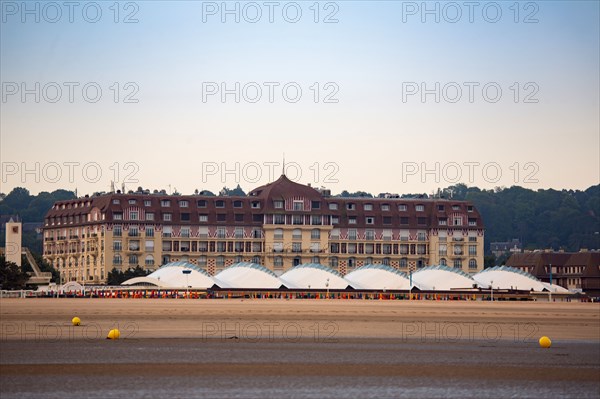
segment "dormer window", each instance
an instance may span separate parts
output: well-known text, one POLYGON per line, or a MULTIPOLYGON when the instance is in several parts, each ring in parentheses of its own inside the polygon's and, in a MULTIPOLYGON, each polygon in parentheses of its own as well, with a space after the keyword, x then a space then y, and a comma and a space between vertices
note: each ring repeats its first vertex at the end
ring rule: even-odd
POLYGON ((296 211, 303 211, 304 209, 304 202, 302 201, 294 201, 293 204, 293 210, 296 211))
POLYGON ((275 200, 274 203, 274 208, 279 209, 283 209, 284 205, 284 201, 280 200, 275 200))

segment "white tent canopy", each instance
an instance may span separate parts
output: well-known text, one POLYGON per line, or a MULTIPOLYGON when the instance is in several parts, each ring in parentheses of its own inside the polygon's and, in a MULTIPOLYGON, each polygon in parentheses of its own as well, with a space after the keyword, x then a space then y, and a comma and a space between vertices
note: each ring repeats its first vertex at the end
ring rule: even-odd
POLYGON ((344 289, 352 285, 346 280, 336 271, 320 264, 311 263, 295 266, 279 277, 280 279, 287 288, 294 289, 344 289))
POLYGON ((410 282, 408 276, 404 273, 397 270, 389 266, 380 264, 370 264, 361 267, 349 273, 344 277, 354 289, 382 290, 384 289, 395 290, 406 290, 410 289, 410 282))
POLYGON ((413 284, 421 290, 448 291, 452 290, 469 289, 473 288, 473 285, 477 285, 476 281, 474 280, 467 274, 461 270, 439 265, 441 266, 430 266, 420 269, 414 273, 412 275, 413 284))
POLYGON ((495 289, 511 289, 541 292, 548 288, 540 281, 532 275, 528 273, 515 268, 504 266, 497 266, 491 268, 485 269, 473 276, 473 279, 479 283, 484 288, 492 287, 495 289))
POLYGON ((258 264, 246 262, 240 262, 229 267, 217 274, 214 278, 215 283, 219 288, 256 289, 278 289, 282 284, 275 274, 263 266, 258 264))

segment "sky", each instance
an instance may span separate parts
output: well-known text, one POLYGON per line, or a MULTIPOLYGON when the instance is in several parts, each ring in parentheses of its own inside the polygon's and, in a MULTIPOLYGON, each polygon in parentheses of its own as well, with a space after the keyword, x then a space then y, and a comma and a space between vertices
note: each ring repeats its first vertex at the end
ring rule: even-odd
POLYGON ((76 188, 80 195, 122 187, 156 189, 192 194, 195 189, 215 191, 239 184, 246 191, 278 178, 283 169, 292 180, 338 192, 344 190, 377 193, 428 193, 458 183, 487 188, 517 185, 532 189, 585 189, 600 182, 599 9, 598 1, 470 2, 336 1, 211 2, 191 1, 75 2, 1 1, 0 74, 2 84, 0 120, 1 193, 23 186, 33 193, 76 188))

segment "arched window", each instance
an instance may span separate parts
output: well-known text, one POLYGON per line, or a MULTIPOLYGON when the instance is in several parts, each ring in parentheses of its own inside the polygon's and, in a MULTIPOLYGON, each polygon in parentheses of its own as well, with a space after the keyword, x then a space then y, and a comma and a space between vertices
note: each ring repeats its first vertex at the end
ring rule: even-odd
POLYGON ((252 262, 256 264, 261 264, 261 258, 259 256, 255 256, 252 258, 252 262))
POLYGON ((275 256, 274 261, 274 267, 280 268, 283 267, 283 257, 281 256, 275 256))
POLYGON ((338 257, 334 256, 329 258, 329 266, 332 268, 337 269, 339 261, 338 262, 338 257))
POLYGON ((439 265, 446 266, 447 266, 447 262, 445 258, 441 258, 439 263, 441 264, 439 265))
POLYGON ((293 229, 292 234, 292 238, 295 239, 300 239, 302 238, 302 234, 300 229, 293 229))
POLYGON ((301 258, 299 257, 295 257, 293 260, 293 266, 296 266, 301 264, 301 258))
POLYGON ((390 259, 389 257, 385 257, 382 262, 384 264, 382 265, 386 265, 389 266, 390 264, 390 259))
POLYGON ((319 256, 313 256, 311 260, 312 263, 318 264, 320 263, 320 259, 319 256))
POLYGON ((350 269, 356 267, 356 258, 354 257, 350 257, 348 260, 348 269, 350 269))
POLYGON ((469 262, 469 269, 477 269, 477 263, 476 259, 470 259, 469 262))
POLYGON ((373 258, 371 257, 367 257, 365 260, 365 264, 367 265, 369 264, 373 264, 373 258))
POLYGON ((151 255, 147 255, 145 258, 145 265, 148 266, 153 266, 154 264, 154 257, 151 255))
POLYGON ((274 231, 274 239, 283 239, 283 229, 279 228, 276 228, 274 231))
POLYGON ((241 255, 237 255, 236 257, 235 255, 234 262, 235 263, 239 263, 243 261, 242 257, 241 255))
POLYGON ((399 263, 399 267, 402 268, 407 268, 408 264, 407 258, 401 258, 399 263))

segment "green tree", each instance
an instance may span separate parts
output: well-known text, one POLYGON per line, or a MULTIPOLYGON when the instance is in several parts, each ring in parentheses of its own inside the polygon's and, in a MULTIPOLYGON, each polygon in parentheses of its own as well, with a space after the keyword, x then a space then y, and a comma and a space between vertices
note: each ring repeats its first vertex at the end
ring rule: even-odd
POLYGON ((24 289, 27 281, 29 277, 16 263, 6 261, 5 257, 1 255, 0 260, 0 288, 6 290, 15 290, 24 289))

